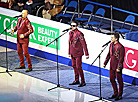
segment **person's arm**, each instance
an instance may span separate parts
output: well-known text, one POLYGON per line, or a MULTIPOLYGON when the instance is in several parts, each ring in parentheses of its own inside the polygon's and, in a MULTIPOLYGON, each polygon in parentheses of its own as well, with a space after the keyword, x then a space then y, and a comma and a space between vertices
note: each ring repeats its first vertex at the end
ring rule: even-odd
POLYGON ((69 43, 68 41, 69 45, 69 52, 68 50, 69 57, 71 57, 70 50, 70 32, 69 34, 69 43))
POLYGON ((12 30, 11 28, 10 35, 14 35, 14 31, 15 33, 17 31, 17 27, 19 20, 19 18, 16 25, 12 30))
POLYGON ((86 57, 87 60, 89 57, 89 55, 86 42, 83 34, 81 33, 80 33, 78 38, 79 38, 80 41, 83 47, 86 57))
POLYGON ((28 31, 22 35, 24 35, 24 37, 25 37, 29 36, 32 32, 33 34, 33 28, 29 20, 25 20, 27 21, 25 22, 28 29, 28 31))
POLYGON ((23 6, 24 4, 22 0, 18 1, 20 0, 14 0, 14 3, 19 6, 23 6))
POLYGON ((106 57, 103 67, 105 68, 110 58, 110 48, 109 51, 106 57))
POLYGON ((124 69, 123 68, 123 64, 125 53, 125 48, 123 47, 120 48, 119 56, 119 60, 117 68, 117 71, 120 72, 120 70, 124 69))
POLYGON ((20 19, 21 18, 19 18, 16 25, 12 31, 12 32, 16 32, 17 30, 17 26, 20 19))
POLYGON ((10 10, 14 2, 14 0, 10 0, 9 3, 9 8, 10 10))

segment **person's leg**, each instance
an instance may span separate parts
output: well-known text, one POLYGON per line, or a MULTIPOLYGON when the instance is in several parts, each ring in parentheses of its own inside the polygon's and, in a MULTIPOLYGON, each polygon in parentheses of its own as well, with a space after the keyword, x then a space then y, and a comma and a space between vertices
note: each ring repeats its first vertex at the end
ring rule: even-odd
POLYGON ((73 70, 74 68, 75 77, 75 81, 79 81, 79 75, 78 71, 76 67, 76 58, 72 56, 71 55, 72 64, 73 70))
POLYGON ((116 76, 116 71, 114 70, 110 70, 110 81, 112 85, 114 91, 114 95, 118 95, 118 91, 117 84, 115 80, 116 76))
POLYGON ((85 83, 84 74, 82 68, 82 56, 78 56, 80 57, 76 57, 76 64, 77 70, 81 78, 81 82, 85 83))
POLYGON ((120 100, 122 99, 123 89, 123 84, 122 71, 118 73, 116 71, 117 80, 119 84, 119 91, 118 95, 115 99, 115 101, 120 100))
POLYGON ((22 45, 24 54, 26 58, 28 64, 28 68, 32 68, 31 60, 28 50, 28 45, 29 44, 25 43, 23 44, 22 45))
POLYGON ((123 86, 124 84, 123 83, 122 72, 118 73, 116 73, 117 75, 117 80, 119 84, 119 91, 118 96, 122 96, 123 92, 123 86))
POLYGON ((17 52, 19 56, 20 62, 20 66, 24 66, 25 68, 25 65, 23 53, 22 44, 21 44, 17 42, 17 52))

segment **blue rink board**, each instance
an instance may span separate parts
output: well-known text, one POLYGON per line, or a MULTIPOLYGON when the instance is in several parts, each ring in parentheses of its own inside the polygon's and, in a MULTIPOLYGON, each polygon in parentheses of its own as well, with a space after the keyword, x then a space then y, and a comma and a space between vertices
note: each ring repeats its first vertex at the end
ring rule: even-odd
MULTIPOLYGON (((46 52, 42 51, 32 48, 29 47, 29 53, 32 55, 37 56, 48 60, 55 61, 56 63, 57 57, 55 54, 53 54, 46 52)), ((83 63, 82 62, 82 66, 83 70, 97 74, 99 74, 99 67, 95 66, 90 66, 89 64, 83 63)), ((124 82, 135 85, 138 85, 138 78, 137 78, 123 74, 123 78, 124 82)), ((68 58, 60 56, 58 56, 59 63, 64 64, 70 66, 72 65, 71 60, 68 58)), ((12 49, 17 50, 17 49, 16 45, 18 44, 11 42, 7 41, 7 48, 8 48, 12 49)), ((109 70, 102 68, 101 69, 101 75, 104 76, 109 77, 109 70)), ((6 41, 1 39, 0 40, 0 46, 6 47, 6 41)))

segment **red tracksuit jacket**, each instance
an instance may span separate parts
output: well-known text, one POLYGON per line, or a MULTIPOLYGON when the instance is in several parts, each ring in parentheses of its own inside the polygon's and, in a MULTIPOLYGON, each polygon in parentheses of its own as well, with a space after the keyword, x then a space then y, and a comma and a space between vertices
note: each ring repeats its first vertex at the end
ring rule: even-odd
POLYGON ((69 55, 73 55, 73 57, 76 57, 84 55, 83 49, 84 49, 86 57, 87 56, 89 55, 86 42, 85 43, 85 39, 83 33, 81 32, 77 29, 74 31, 70 31, 69 34, 69 55), (72 35, 73 33, 73 37, 71 37, 72 35))
POLYGON ((33 34, 33 28, 28 18, 19 18, 17 24, 14 29, 15 32, 17 29, 17 41, 20 43, 29 43, 29 36, 32 32, 33 34), (20 34, 24 34, 24 38, 22 39, 18 36, 20 36, 20 34), (20 19, 21 21, 20 25, 19 26, 20 19))
POLYGON ((112 52, 113 43, 110 44, 109 51, 108 53, 105 61, 104 64, 105 66, 108 62, 110 58, 110 69, 115 70, 118 68, 121 69, 123 68, 123 63, 125 54, 125 50, 124 46, 120 43, 119 42, 115 44, 113 51, 112 52))

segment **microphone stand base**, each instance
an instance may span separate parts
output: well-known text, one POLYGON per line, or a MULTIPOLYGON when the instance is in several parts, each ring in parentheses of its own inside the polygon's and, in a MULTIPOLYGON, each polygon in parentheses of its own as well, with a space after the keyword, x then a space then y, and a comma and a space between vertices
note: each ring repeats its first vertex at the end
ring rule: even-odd
POLYGON ((56 88, 60 88, 69 89, 70 91, 70 88, 61 87, 59 83, 56 87, 49 89, 48 90, 48 91, 52 90, 56 88))
POLYGON ((106 99, 105 101, 103 97, 100 97, 99 99, 91 101, 87 101, 90 102, 95 102, 101 100, 103 101, 101 102, 108 102, 106 99))
POLYGON ((6 70, 7 73, 12 77, 12 75, 8 72, 10 71, 6 70))

